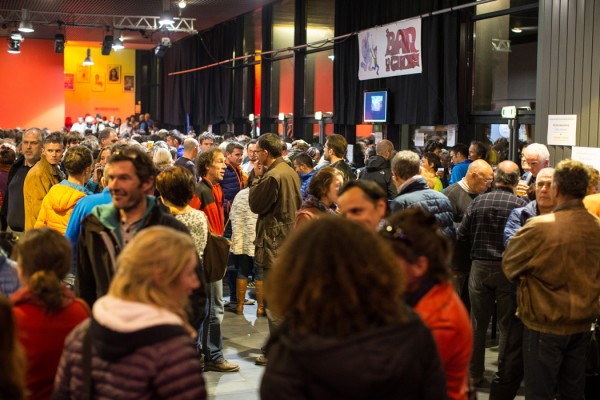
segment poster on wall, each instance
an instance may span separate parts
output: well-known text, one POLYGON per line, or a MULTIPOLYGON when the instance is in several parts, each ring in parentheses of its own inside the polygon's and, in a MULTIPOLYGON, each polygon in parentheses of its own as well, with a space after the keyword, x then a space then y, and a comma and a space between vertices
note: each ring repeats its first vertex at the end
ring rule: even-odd
POLYGON ((408 74, 417 74, 422 72, 421 43, 421 18, 399 21, 359 32, 358 36, 359 52, 359 80, 375 79, 408 74))
POLYGON ((76 76, 76 82, 81 83, 90 83, 91 67, 89 66, 83 66, 81 65, 77 67, 76 76))
POLYGON ((70 73, 65 73, 64 76, 64 90, 74 90, 74 78, 75 80, 74 74, 70 73))
POLYGON ((105 91, 105 74, 103 73, 96 73, 98 72, 94 73, 94 78, 92 86, 92 91, 97 92, 101 92, 105 91))
POLYGON ((548 118, 547 145, 569 146, 576 146, 576 140, 577 115, 549 115, 548 118))
POLYGON ((119 84, 121 83, 121 65, 112 65, 108 64, 107 69, 108 83, 112 83, 119 84))
POLYGON ((135 92, 135 76, 133 75, 125 75, 124 77, 124 81, 123 88, 124 92, 135 92))

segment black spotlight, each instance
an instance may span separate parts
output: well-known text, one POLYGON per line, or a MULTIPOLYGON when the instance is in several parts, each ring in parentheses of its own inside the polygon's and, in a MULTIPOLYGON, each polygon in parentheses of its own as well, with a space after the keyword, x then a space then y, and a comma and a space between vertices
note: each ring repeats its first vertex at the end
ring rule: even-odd
POLYGON ((110 53, 112 49, 113 40, 113 36, 112 35, 109 35, 105 36, 103 41, 102 46, 101 54, 106 56, 110 55, 110 53))
POLYGON ((55 48, 55 53, 60 53, 60 54, 64 53, 65 38, 64 34, 56 34, 55 36, 55 40, 54 44, 55 48))
POLYGON ((169 37, 163 37, 160 42, 155 49, 155 54, 157 58, 163 58, 166 53, 171 46, 171 41, 169 37))

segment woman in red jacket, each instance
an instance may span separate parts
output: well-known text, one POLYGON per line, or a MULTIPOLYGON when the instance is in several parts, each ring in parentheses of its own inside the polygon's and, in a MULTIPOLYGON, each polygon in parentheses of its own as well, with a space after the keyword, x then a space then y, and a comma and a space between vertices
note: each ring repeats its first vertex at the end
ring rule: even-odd
POLYGON ((387 223, 379 233, 391 243, 397 258, 397 262, 404 272, 406 281, 406 294, 405 299, 408 305, 412 306, 432 333, 436 342, 447 380, 448 396, 451 400, 467 400, 469 364, 472 350, 472 330, 468 314, 462 302, 453 289, 449 281, 450 275, 451 244, 441 231, 435 217, 421 208, 412 208, 395 214, 387 219, 387 223))
POLYGON ((71 248, 67 239, 55 230, 47 227, 27 231, 19 241, 16 248, 19 273, 22 287, 9 298, 12 304, 19 340, 25 349, 27 361, 27 373, 26 380, 31 399, 49 399, 52 392, 55 375, 65 339, 72 329, 89 316, 89 310, 86 304, 80 299, 75 298, 74 294, 62 284, 61 280, 65 277, 71 266, 71 248))

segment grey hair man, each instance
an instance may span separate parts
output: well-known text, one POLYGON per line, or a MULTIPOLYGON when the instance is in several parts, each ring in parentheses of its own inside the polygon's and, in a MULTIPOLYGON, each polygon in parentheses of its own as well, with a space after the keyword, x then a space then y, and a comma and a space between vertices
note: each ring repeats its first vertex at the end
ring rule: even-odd
POLYGON ((420 175, 420 159, 417 153, 410 151, 400 151, 393 157, 391 165, 393 179, 398 189, 398 194, 391 203, 391 211, 395 212, 413 207, 421 207, 433 214, 436 218, 443 232, 451 239, 455 239, 455 229, 453 221, 453 211, 451 203, 446 196, 437 191, 430 189, 424 177, 420 175))
POLYGON ((529 166, 530 170, 524 174, 517 188, 516 193, 521 196, 530 195, 534 198, 534 192, 536 179, 539 172, 543 169, 549 167, 549 162, 550 156, 547 148, 544 144, 536 143, 532 143, 523 150, 523 155, 525 160, 529 166))

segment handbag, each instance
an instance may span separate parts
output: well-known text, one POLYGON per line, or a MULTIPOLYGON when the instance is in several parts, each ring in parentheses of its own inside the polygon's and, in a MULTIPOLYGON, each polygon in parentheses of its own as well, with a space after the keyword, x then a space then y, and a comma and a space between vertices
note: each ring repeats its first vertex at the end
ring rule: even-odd
POLYGON ((590 340, 587 347, 586 363, 586 367, 585 369, 586 375, 592 376, 596 376, 600 375, 600 319, 596 319, 592 326, 592 330, 590 340))
POLYGON ((222 236, 215 234, 208 223, 208 232, 207 243, 203 255, 203 264, 205 276, 207 283, 211 283, 223 279, 227 271, 227 264, 231 242, 222 236))

